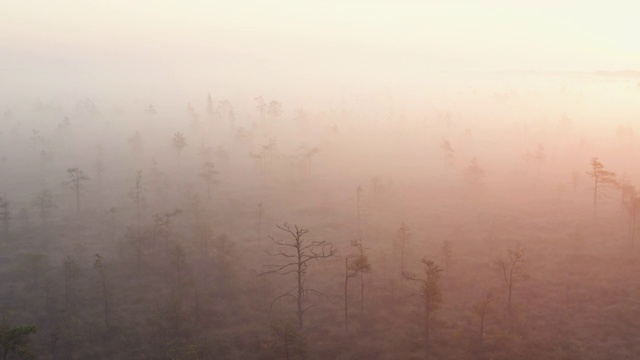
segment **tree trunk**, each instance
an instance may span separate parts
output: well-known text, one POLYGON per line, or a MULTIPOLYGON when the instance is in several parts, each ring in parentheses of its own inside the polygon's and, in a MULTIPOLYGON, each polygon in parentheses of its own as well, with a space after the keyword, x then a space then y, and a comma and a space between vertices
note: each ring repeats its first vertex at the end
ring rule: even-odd
POLYGON ((303 307, 302 309, 303 291, 302 279, 304 268, 303 270, 303 265, 300 250, 300 246, 297 246, 298 254, 297 277, 297 296, 296 300, 297 304, 297 309, 298 325, 301 330, 303 326, 303 307))

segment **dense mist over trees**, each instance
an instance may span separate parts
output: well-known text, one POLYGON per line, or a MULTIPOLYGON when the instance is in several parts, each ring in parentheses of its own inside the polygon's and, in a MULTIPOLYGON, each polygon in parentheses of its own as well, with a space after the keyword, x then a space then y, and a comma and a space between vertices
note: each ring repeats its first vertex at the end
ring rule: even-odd
POLYGON ((640 177, 637 137, 639 84, 637 77, 587 73, 495 73, 482 76, 458 74, 406 97, 391 90, 363 94, 307 95, 312 100, 295 103, 296 95, 255 94, 245 97, 227 94, 221 86, 192 98, 147 99, 121 103, 93 97, 73 98, 62 96, 0 100, 0 354, 3 358, 90 359, 636 359, 640 354, 636 344, 640 314, 636 274, 640 268, 636 243, 640 177))

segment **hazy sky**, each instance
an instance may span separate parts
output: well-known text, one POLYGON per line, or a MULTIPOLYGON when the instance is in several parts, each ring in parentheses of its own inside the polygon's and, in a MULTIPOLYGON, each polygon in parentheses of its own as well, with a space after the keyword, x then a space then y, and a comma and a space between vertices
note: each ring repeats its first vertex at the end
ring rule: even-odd
POLYGON ((384 86, 421 79, 432 71, 537 70, 621 70, 635 68, 640 62, 640 23, 637 18, 640 8, 634 1, 539 0, 535 1, 442 1, 332 0, 192 1, 162 0, 57 1, 2 0, 0 11, 0 77, 20 92, 80 92, 85 89, 115 89, 123 87, 150 91, 169 84, 198 91, 216 84, 224 84, 235 90, 247 86, 271 88, 280 82, 296 86, 342 87, 355 84, 384 86))

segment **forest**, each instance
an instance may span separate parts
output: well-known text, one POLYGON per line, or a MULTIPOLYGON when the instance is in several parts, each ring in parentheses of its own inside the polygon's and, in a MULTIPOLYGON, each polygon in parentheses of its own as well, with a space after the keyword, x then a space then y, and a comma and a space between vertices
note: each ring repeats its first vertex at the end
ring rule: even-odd
POLYGON ((120 103, 104 99, 58 97, 41 99, 2 100, 0 108, 0 359, 535 359, 640 359, 640 292, 637 217, 640 212, 638 131, 640 83, 635 73, 525 73, 465 77, 445 87, 435 86, 410 100, 390 90, 372 94, 336 95, 331 101, 297 102, 264 95, 236 96, 221 89, 189 99, 138 100, 120 103))

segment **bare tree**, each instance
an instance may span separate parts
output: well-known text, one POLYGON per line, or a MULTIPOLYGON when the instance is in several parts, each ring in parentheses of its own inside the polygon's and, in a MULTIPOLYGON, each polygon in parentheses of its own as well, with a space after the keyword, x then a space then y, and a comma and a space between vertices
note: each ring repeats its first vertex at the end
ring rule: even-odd
POLYGON ((76 201, 76 208, 78 215, 80 212, 80 198, 82 194, 83 184, 84 181, 90 180, 90 178, 86 176, 80 168, 74 167, 76 168, 70 168, 67 170, 68 180, 66 183, 73 191, 75 195, 76 201))
POLYGON ((513 326, 512 315, 512 295, 515 284, 521 281, 528 279, 528 275, 524 268, 524 265, 526 261, 525 256, 526 254, 524 249, 518 244, 515 249, 508 249, 508 254, 507 258, 499 258, 494 263, 494 267, 501 277, 507 289, 508 294, 507 303, 508 323, 509 331, 511 331, 513 326))
POLYGON ((296 225, 292 227, 286 223, 281 226, 277 224, 277 228, 290 235, 290 240, 281 240, 271 237, 270 238, 281 250, 276 253, 269 253, 273 256, 285 258, 288 261, 284 264, 272 265, 264 265, 265 270, 261 272, 261 275, 277 274, 283 275, 294 274, 296 279, 296 284, 292 289, 277 297, 272 301, 272 305, 278 300, 285 297, 291 297, 295 299, 297 320, 299 329, 303 327, 303 319, 304 315, 313 305, 305 306, 307 295, 310 293, 319 293, 306 285, 306 276, 309 262, 334 256, 336 252, 332 245, 324 241, 308 240, 303 237, 308 233, 307 229, 301 228, 296 225))
POLYGON ((593 157, 591 160, 592 171, 587 172, 587 175, 591 176, 594 180, 593 205, 594 203, 594 218, 597 217, 597 199, 599 191, 601 186, 610 185, 616 185, 616 176, 615 172, 604 170, 604 167, 597 157, 593 157))
POLYGON ((407 272, 403 272, 403 277, 411 281, 418 281, 421 285, 421 294, 423 302, 424 310, 424 358, 429 360, 430 354, 430 335, 433 325, 433 315, 439 308, 442 302, 442 297, 439 283, 440 275, 443 270, 434 261, 423 258, 421 261, 424 266, 424 277, 419 277, 407 272))

